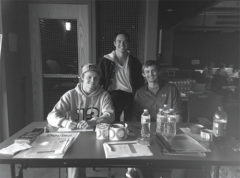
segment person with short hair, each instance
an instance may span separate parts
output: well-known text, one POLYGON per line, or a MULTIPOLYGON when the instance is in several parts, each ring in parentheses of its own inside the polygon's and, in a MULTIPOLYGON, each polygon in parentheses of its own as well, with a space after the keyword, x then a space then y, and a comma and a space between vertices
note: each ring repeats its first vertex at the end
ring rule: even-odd
POLYGON ((115 110, 115 121, 118 122, 120 121, 120 116, 124 110, 125 119, 130 117, 132 103, 135 91, 142 85, 144 81, 141 75, 141 69, 142 65, 139 60, 131 55, 128 49, 129 47, 129 43, 130 39, 128 34, 124 32, 118 32, 115 36, 114 42, 115 50, 108 54, 104 55, 104 57, 100 60, 99 64, 99 68, 101 72, 101 83, 104 89, 110 93, 115 110))
POLYGON ((179 91, 175 85, 171 84, 164 80, 161 80, 160 77, 158 66, 156 61, 152 60, 147 60, 144 64, 142 68, 142 74, 146 81, 146 84, 136 91, 134 99, 134 105, 133 116, 135 120, 140 121, 140 118, 143 111, 143 109, 148 109, 151 116, 152 121, 156 121, 156 116, 159 110, 159 108, 163 108, 163 105, 165 105, 165 103, 170 110, 171 107, 178 116, 178 122, 181 121, 182 108, 182 104, 179 91))
MULTIPOLYGON (((75 88, 68 91, 63 95, 54 107, 52 111, 48 114, 47 119, 48 122, 51 126, 59 128, 77 129, 83 129, 94 128, 97 124, 102 123, 106 123, 110 124, 114 122, 114 111, 111 100, 110 96, 99 84, 100 77, 100 73, 96 65, 88 63, 82 67, 82 72, 80 77, 80 81, 75 88)), ((86 170, 78 168, 68 168, 68 178, 76 178, 80 176, 84 176, 86 170)))
MULTIPOLYGON (((180 94, 176 86, 165 81, 160 79, 158 66, 156 61, 152 60, 147 60, 142 67, 142 76, 146 79, 146 84, 136 91, 134 98, 133 110, 132 115, 133 120, 141 122, 141 115, 144 109, 148 109, 151 116, 151 122, 156 121, 156 117, 159 110, 159 108, 163 108, 163 105, 166 104, 170 110, 171 107, 175 113, 177 117, 177 122, 181 122, 182 105, 181 101, 180 94)), ((126 173, 126 177, 131 178, 140 178, 144 173, 148 172, 148 177, 150 173, 154 172, 153 170, 146 168, 147 169, 128 168, 126 173)), ((175 171, 171 174, 175 174, 175 171)), ((180 175, 182 172, 177 174, 180 175)))

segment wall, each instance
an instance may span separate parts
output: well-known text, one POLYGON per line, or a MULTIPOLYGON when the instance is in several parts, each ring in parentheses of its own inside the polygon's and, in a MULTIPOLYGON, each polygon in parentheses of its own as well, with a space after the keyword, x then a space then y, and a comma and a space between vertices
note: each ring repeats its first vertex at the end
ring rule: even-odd
POLYGON ((96 6, 96 25, 97 57, 98 59, 114 50, 115 48, 113 44, 115 33, 119 31, 124 31, 128 33, 130 37, 129 49, 132 55, 137 56, 143 62, 144 41, 145 23, 145 8, 146 2, 142 1, 131 0, 125 1, 127 0, 121 1, 112 1, 106 0, 108 1, 97 1, 96 6))
POLYGON ((211 61, 215 62, 215 64, 225 63, 226 64, 235 64, 235 65, 239 64, 240 56, 240 51, 239 53, 240 45, 240 32, 193 32, 189 31, 187 32, 176 32, 174 39, 175 39, 174 44, 173 63, 180 67, 187 67, 187 68, 191 67, 191 60, 196 59, 200 60, 201 67, 210 62, 211 61))
MULTIPOLYGON (((19 57, 18 41, 19 39, 17 34, 18 32, 18 27, 16 19, 16 6, 13 1, 8 1, 2 0, 2 22, 3 38, 2 59, 5 64, 5 72, 6 86, 7 92, 6 90, 7 105, 7 118, 3 118, 8 120, 8 127, 4 128, 10 135, 21 128, 23 120, 24 100, 22 94, 24 93, 23 88, 22 78, 23 70, 23 61, 19 57), (9 129, 9 132, 6 130, 9 129)), ((3 106, 6 107, 6 105, 3 106)))
MULTIPOLYGON (((8 137, 8 121, 7 104, 7 100, 6 85, 6 81, 5 76, 6 78, 5 71, 5 66, 4 57, 2 54, 2 41, 0 41, 0 126, 2 126, 2 128, 0 130, 0 142, 3 140, 8 137)), ((2 27, 2 0, 0 0, 0 34, 2 35, 3 32, 2 27)))

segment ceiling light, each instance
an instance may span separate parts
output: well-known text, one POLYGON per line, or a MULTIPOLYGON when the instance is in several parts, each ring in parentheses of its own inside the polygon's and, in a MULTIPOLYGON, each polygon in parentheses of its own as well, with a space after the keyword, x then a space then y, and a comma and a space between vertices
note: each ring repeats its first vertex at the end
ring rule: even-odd
POLYGON ((67 31, 71 31, 71 22, 65 22, 65 30, 67 31))

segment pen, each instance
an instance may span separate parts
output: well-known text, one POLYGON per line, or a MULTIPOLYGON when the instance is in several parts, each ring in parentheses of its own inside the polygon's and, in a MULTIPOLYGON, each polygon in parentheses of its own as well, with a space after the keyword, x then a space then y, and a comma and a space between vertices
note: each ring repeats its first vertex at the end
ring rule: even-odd
POLYGON ((39 151, 36 153, 54 153, 56 151, 54 150, 48 150, 44 151, 39 151))

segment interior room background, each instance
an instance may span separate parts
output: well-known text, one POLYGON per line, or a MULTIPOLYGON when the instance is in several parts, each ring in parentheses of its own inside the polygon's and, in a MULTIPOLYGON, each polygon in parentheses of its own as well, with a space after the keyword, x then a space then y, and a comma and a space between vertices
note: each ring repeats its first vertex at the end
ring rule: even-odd
MULTIPOLYGON (((77 78, 66 77, 54 80, 54 82, 59 81, 64 83, 67 79, 67 84, 52 91, 48 88, 51 83, 51 78, 47 80, 42 78, 43 82, 42 88, 43 94, 42 101, 34 100, 34 97, 39 94, 33 91, 38 79, 35 79, 32 64, 36 62, 31 56, 31 49, 37 44, 31 43, 30 35, 32 32, 30 27, 31 19, 29 9, 31 5, 49 4, 76 5, 86 5, 88 24, 88 52, 86 61, 95 62, 103 55, 110 52, 114 49, 113 42, 114 33, 120 30, 124 30, 130 34, 131 39, 130 50, 133 55, 139 58, 141 62, 150 59, 158 60, 161 63, 168 66, 183 69, 195 69, 202 68, 210 62, 239 65, 240 47, 239 16, 220 16, 210 23, 208 19, 213 17, 211 13, 218 10, 210 8, 221 2, 212 0, 196 1, 181 1, 174 4, 174 1, 154 0, 120 0, 116 1, 106 0, 38 0, 1 0, 0 31, 3 35, 0 66, 1 78, 0 131, 0 140, 2 140, 33 121, 41 120, 45 120, 47 114, 52 108, 57 99, 67 90, 73 87, 78 80, 77 78), (42 113, 37 113, 33 107, 43 107, 42 113), (193 64, 192 60, 197 60, 199 64, 193 64), (176 11, 171 5, 173 4, 177 7, 176 11), (224 24, 226 19, 229 20, 224 24)), ((67 49, 62 55, 70 55, 71 64, 79 65, 85 61, 80 61, 76 54, 76 41, 70 40, 67 49)), ((64 71, 63 74, 77 74, 79 69, 73 67, 71 71, 64 71)), ((43 26, 50 22, 45 19, 41 19, 38 23, 43 26)), ((50 74, 42 64, 41 72, 47 76, 50 74)), ((40 33, 48 39, 53 35, 48 36, 43 32, 44 27, 40 33)), ((77 24, 73 23, 73 31, 77 29, 77 24)), ((238 8, 236 1, 231 2, 238 8)), ((237 10, 229 6, 228 10, 237 10)), ((43 44, 45 39, 41 39, 43 44)), ((71 40, 75 37, 69 37, 71 40)))

